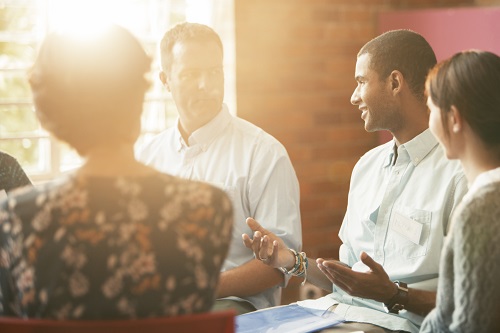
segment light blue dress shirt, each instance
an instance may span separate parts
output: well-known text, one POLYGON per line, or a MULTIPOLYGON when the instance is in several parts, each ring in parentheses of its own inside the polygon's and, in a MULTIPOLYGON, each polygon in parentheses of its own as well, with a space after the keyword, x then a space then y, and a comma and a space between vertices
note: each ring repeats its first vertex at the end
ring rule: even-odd
MULTIPOLYGON (((288 247, 300 250, 302 241, 300 213, 300 194, 298 180, 288 155, 283 145, 273 137, 258 127, 240 118, 232 116, 224 104, 222 109, 217 116, 204 126, 191 134, 188 146, 183 140, 177 126, 169 128, 158 135, 138 151, 137 156, 139 160, 163 172, 189 179, 205 181, 221 188, 226 191, 233 203, 234 215, 233 237, 228 256, 223 266, 223 271, 235 268, 253 259, 253 252, 244 246, 241 236, 244 233, 252 235, 252 231, 246 224, 246 217, 253 217, 267 229, 273 232, 284 240, 288 247)), ((260 309, 281 304, 281 286, 276 286, 259 294, 244 298, 260 309)))
MULTIPOLYGON (((359 261, 360 252, 364 251, 384 267, 391 280, 400 280, 409 284, 435 279, 438 277, 440 254, 452 212, 467 190, 467 182, 459 162, 447 160, 443 150, 428 128, 410 141, 397 147, 397 157, 395 161, 394 140, 379 146, 366 153, 358 162, 353 170, 350 186, 347 211, 339 233, 342 243, 339 256, 341 261, 361 271, 367 267, 359 261)), ((347 321, 367 322, 394 330, 402 330, 417 332, 423 318, 407 311, 401 311, 399 315, 385 313, 382 303, 350 296, 334 284, 331 296, 340 303, 334 311, 345 317, 347 321)))

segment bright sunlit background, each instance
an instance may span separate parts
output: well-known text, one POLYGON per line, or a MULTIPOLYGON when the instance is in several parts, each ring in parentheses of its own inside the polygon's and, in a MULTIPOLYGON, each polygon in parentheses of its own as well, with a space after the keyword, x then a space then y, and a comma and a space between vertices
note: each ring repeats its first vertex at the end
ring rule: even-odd
POLYGON ((26 76, 26 72, 33 62, 40 42, 49 30, 68 30, 77 35, 86 35, 96 33, 104 26, 112 22, 124 26, 138 37, 146 50, 153 58, 151 77, 152 86, 146 97, 142 123, 142 133, 137 145, 175 122, 176 110, 170 96, 161 85, 157 77, 159 64, 157 44, 166 30, 174 24, 184 21, 203 23, 213 27, 221 36, 224 44, 225 79, 226 85, 225 100, 232 112, 236 113, 235 77, 234 17, 232 0, 0 0, 0 149, 14 156, 35 183, 52 179, 64 172, 78 167, 82 162, 76 153, 67 146, 58 142, 40 127, 34 112, 26 76))

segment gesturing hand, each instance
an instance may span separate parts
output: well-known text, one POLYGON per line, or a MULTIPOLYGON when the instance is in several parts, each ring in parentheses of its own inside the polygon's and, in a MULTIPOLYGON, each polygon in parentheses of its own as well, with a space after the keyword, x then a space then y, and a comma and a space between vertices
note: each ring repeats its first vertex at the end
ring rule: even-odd
POLYGON ((263 263, 276 268, 281 267, 292 268, 295 262, 294 255, 289 251, 283 240, 271 232, 264 228, 256 221, 252 218, 247 218, 246 223, 251 228, 254 233, 252 238, 246 234, 241 235, 246 248, 252 249, 256 258, 261 260, 263 263))
POLYGON ((342 263, 334 260, 326 260, 319 258, 317 260, 317 266, 328 278, 333 283, 352 296, 370 299, 381 302, 388 302, 397 292, 397 287, 389 278, 382 266, 376 262, 366 253, 362 252, 360 256, 362 262, 370 269, 365 272, 358 272, 354 271, 349 267, 342 263))

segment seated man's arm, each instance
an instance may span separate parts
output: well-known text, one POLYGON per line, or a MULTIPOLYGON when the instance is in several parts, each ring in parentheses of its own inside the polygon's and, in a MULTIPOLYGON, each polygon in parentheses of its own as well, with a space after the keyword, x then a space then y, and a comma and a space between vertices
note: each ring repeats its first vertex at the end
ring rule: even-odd
POLYGON ((242 265, 227 271, 221 272, 218 290, 217 293, 217 298, 233 296, 241 297, 252 296, 277 285, 283 283, 283 274, 277 269, 267 266, 259 260, 254 259, 242 265))
POLYGON ((406 310, 417 314, 422 316, 426 316, 435 306, 436 302, 436 291, 431 291, 423 290, 419 289, 409 288, 408 291, 408 303, 406 307, 406 310))

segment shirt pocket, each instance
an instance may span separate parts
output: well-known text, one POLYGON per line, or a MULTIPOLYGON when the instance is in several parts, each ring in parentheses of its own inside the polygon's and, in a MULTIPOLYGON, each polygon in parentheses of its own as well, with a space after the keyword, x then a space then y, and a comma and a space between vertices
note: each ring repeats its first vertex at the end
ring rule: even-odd
POLYGON ((427 253, 430 241, 430 237, 432 217, 432 212, 428 211, 410 208, 395 208, 390 218, 387 240, 387 248, 393 250, 404 258, 410 259, 425 256, 427 253), (397 222, 394 220, 398 217, 411 224, 401 232, 401 222, 398 228, 395 226, 397 222), (413 230, 415 226, 421 227, 420 235, 411 232, 408 230, 413 230), (417 242, 415 238, 419 239, 417 242))

